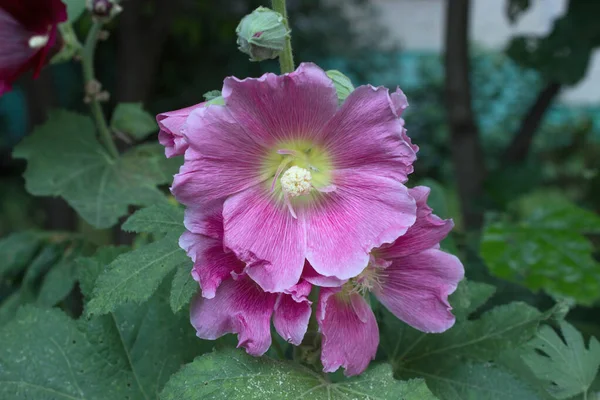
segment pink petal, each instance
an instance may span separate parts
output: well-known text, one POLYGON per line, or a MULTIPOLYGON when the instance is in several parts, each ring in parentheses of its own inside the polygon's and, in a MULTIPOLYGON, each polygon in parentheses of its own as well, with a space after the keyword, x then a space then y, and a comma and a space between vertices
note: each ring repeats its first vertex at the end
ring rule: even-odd
POLYGON ((304 296, 295 296, 287 294, 279 294, 275 306, 273 319, 274 327, 282 338, 296 346, 300 345, 308 328, 308 324, 311 313, 311 302, 304 296))
POLYGON ((2 0, 1 8, 6 12, 12 15, 23 27, 36 34, 44 34, 48 32, 48 27, 66 21, 67 17, 66 7, 61 0, 2 0))
POLYGON ((5 93, 10 91, 12 89, 11 85, 7 82, 1 80, 1 77, 0 80, 0 96, 5 93))
POLYGON ((432 213, 432 209, 426 204, 430 189, 426 187, 420 186, 409 190, 410 195, 415 198, 417 205, 417 219, 414 225, 402 236, 397 239, 392 245, 382 246, 382 248, 377 250, 378 256, 382 258, 389 259, 410 255, 433 247, 437 247, 453 228, 454 224, 452 220, 443 220, 432 213))
POLYGON ((4 0, 0 8, 0 59, 0 94, 9 90, 18 76, 28 70, 33 70, 33 77, 37 78, 42 67, 46 64, 48 53, 56 41, 57 31, 57 24, 66 20, 66 6, 59 0, 47 0, 43 1, 33 0, 4 0), (37 49, 32 49, 29 45, 29 39, 37 35, 48 35, 48 41, 44 47, 37 49))
POLYGON ((391 103, 392 101, 393 108, 397 117, 401 117, 404 111, 409 106, 407 98, 403 91, 398 87, 397 87, 395 92, 390 95, 391 103))
POLYGON ((16 19, 2 7, 0 7, 0 47, 0 81, 5 88, 9 87, 19 74, 25 71, 29 61, 41 50, 30 48, 28 42, 31 37, 36 35, 36 33, 28 30, 16 19))
POLYGON ((188 146, 188 144, 182 133, 182 129, 190 113, 196 108, 203 106, 204 102, 199 104, 178 110, 162 113, 157 115, 156 120, 160 129, 158 136, 159 141, 165 148, 165 153, 167 157, 171 157, 183 155, 188 146))
MULTIPOLYGON (((403 140, 407 143, 414 152, 415 154, 419 151, 419 147, 417 145, 413 144, 411 139, 407 134, 407 130, 403 128, 401 136, 403 140)), ((400 119, 402 124, 404 125, 404 121, 401 117, 400 119)))
POLYGON ((176 198, 184 204, 204 206, 212 202, 251 187, 267 179, 261 176, 262 162, 265 156, 266 149, 257 144, 252 134, 247 133, 246 128, 240 125, 232 116, 227 107, 211 105, 212 106, 196 108, 189 116, 183 133, 189 144, 189 148, 185 153, 185 163, 181 168, 179 174, 175 175, 172 191, 176 198))
POLYGON ((410 196, 407 188, 397 181, 384 177, 367 175, 357 170, 336 171, 334 176, 336 191, 327 194, 324 200, 306 209, 302 217, 306 219, 307 239, 307 259, 316 272, 325 276, 333 276, 339 279, 349 279, 359 274, 368 265, 370 252, 373 248, 392 242, 405 232, 415 222, 416 214, 415 200, 410 196))
POLYGON ((225 202, 223 212, 225 232, 224 241, 225 246, 233 250, 242 261, 246 262, 247 266, 246 273, 266 291, 271 292, 281 292, 298 283, 304 264, 304 257, 306 245, 304 228, 301 221, 292 217, 285 205, 279 204, 270 198, 271 194, 266 186, 261 184, 230 197, 225 202))
POLYGON ((323 287, 338 287, 342 285, 348 281, 346 280, 339 279, 333 276, 324 276, 315 271, 310 264, 306 261, 302 275, 302 279, 316 286, 323 287))
POLYGON ((412 164, 416 158, 415 150, 403 138, 403 121, 398 118, 387 89, 368 86, 362 86, 354 90, 345 101, 340 109, 324 130, 324 144, 332 160, 333 167, 337 169, 354 169, 374 175, 389 177, 402 182, 406 182, 408 174, 412 173, 413 169, 412 164))
POLYGON ((277 295, 263 292, 258 286, 247 277, 243 276, 236 280, 231 279, 224 282, 217 291, 216 296, 212 299, 206 299, 200 296, 196 296, 191 303, 191 322, 197 332, 197 336, 203 339, 214 340, 228 333, 238 333, 238 347, 244 347, 249 354, 256 356, 263 355, 271 345, 270 322, 277 295))
POLYGON ((223 206, 223 202, 216 202, 205 207, 196 207, 192 206, 187 208, 184 215, 184 224, 187 230, 193 233, 207 236, 216 239, 223 240, 223 219, 222 214, 223 206))
POLYGON ((321 131, 326 123, 334 114, 337 108, 337 98, 336 91, 331 80, 322 69, 311 63, 303 63, 294 72, 279 76, 269 73, 257 79, 249 78, 242 80, 231 77, 224 80, 223 95, 227 107, 235 118, 252 136, 257 141, 266 146, 271 146, 279 141, 290 139, 312 138, 316 134, 321 131))
POLYGON ((340 289, 322 288, 320 294, 317 312, 317 319, 322 336, 322 347, 321 360, 324 367, 324 372, 335 372, 340 366, 345 369, 344 374, 348 376, 357 375, 363 372, 375 357, 379 340, 379 331, 374 314, 362 296, 356 293, 345 295, 339 293, 340 289))
POLYGON ((299 283, 284 291, 286 294, 290 294, 296 302, 302 302, 307 300, 310 293, 312 289, 312 285, 308 282, 302 279, 299 283))
POLYGON ((459 282, 464 276, 464 269, 459 259, 452 255, 436 249, 431 249, 422 252, 393 260, 392 264, 381 273, 381 287, 375 287, 373 292, 384 306, 400 319, 415 328, 425 332, 434 333, 442 332, 450 328, 454 323, 455 319, 451 312, 451 307, 448 301, 448 295, 454 292, 459 282))
POLYGON ((194 263, 192 271, 192 276, 200 285, 202 291, 202 295, 206 298, 214 298, 216 291, 222 282, 230 278, 232 273, 243 273, 244 265, 232 252, 226 253, 221 240, 217 240, 203 235, 194 234, 186 231, 181 237, 179 242, 180 246, 186 251, 194 263))

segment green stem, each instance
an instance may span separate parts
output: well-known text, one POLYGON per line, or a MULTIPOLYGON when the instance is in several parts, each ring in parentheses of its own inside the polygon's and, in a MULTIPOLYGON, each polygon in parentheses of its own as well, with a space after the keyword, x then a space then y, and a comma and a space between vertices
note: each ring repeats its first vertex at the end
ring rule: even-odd
MULTIPOLYGON (((284 48, 280 53, 279 58, 281 73, 287 73, 295 71, 291 41, 291 36, 287 35, 285 43, 284 48)), ((284 23, 289 31, 289 23, 287 13, 286 4, 286 0, 272 0, 272 9, 277 12, 281 14, 284 18, 284 23)))
MULTIPOLYGON (((103 24, 97 21, 93 24, 87 36, 82 53, 82 61, 84 82, 86 89, 91 82, 95 81, 94 60, 95 51, 98 40, 103 24)), ((100 103, 93 94, 90 97, 90 106, 91 112, 95 120, 100 137, 109 153, 113 158, 117 158, 119 154, 118 150, 114 142, 100 103)))

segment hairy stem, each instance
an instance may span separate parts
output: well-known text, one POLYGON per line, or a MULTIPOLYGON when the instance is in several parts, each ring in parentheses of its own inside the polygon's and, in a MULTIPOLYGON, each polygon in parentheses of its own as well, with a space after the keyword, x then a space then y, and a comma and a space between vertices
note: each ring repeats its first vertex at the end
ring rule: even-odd
MULTIPOLYGON (((82 53, 82 60, 84 83, 86 90, 95 82, 94 57, 99 35, 103 25, 101 22, 96 21, 92 26, 87 36, 82 53)), ((100 137, 111 156, 117 158, 119 153, 113 140, 100 103, 93 92, 90 97, 90 108, 96 124, 100 137)))
MULTIPOLYGON (((293 72, 295 68, 291 43, 291 36, 287 35, 285 43, 284 48, 279 54, 279 58, 281 73, 286 73, 293 72)), ((273 10, 281 14, 284 18, 284 23, 289 31, 289 24, 286 5, 286 0, 272 0, 272 6, 273 10)))

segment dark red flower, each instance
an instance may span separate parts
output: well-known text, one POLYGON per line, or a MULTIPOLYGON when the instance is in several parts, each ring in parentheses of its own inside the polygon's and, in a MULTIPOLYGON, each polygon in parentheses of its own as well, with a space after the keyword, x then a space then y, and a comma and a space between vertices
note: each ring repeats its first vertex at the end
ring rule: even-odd
POLYGON ((59 0, 0 0, 0 95, 11 89, 12 84, 20 74, 30 69, 34 71, 34 77, 38 76, 47 59, 49 51, 56 42, 57 32, 57 25, 67 19, 66 6, 59 0))

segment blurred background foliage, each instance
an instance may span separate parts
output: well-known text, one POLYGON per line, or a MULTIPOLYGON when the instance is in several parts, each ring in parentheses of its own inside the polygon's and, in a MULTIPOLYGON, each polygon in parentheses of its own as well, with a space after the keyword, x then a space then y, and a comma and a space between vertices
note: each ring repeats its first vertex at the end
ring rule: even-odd
MULTIPOLYGON (((410 185, 423 184, 432 187, 431 204, 438 216, 455 219, 456 229, 442 246, 465 261, 468 278, 495 284, 498 288, 491 305, 518 299, 542 308, 561 298, 575 307, 569 318, 585 335, 600 333, 600 216, 600 107, 573 107, 556 101, 561 89, 576 84, 585 76, 592 52, 600 45, 600 2, 570 0, 567 14, 557 19, 549 35, 514 37, 505 52, 490 52, 474 42, 468 44, 473 114, 477 137, 483 152, 483 165, 472 165, 472 170, 486 169, 483 185, 466 198, 459 196, 459 183, 472 177, 454 174, 456 167, 452 157, 452 129, 444 100, 445 64, 441 55, 383 45, 387 33, 377 24, 375 8, 366 0, 352 0, 350 5, 321 0, 288 1, 296 61, 313 61, 326 68, 337 68, 351 77, 355 85, 367 83, 392 87, 399 85, 407 93, 411 106, 404 115, 411 140, 421 147, 410 185), (470 201, 485 218, 482 226, 466 226, 459 204, 470 201), (356 21, 369 28, 369 35, 362 35, 356 21)), ((24 77, 14 91, 0 98, 0 299, 0 325, 11 318, 19 304, 34 303, 51 307, 59 303, 73 315, 81 313, 80 294, 73 271, 75 255, 91 255, 96 244, 131 244, 132 237, 118 230, 95 230, 80 220, 62 199, 33 197, 26 192, 22 175, 26 163, 11 157, 12 148, 35 126, 44 121, 50 109, 62 107, 85 112, 80 67, 76 60, 46 68, 38 82, 24 77)), ((111 36, 99 46, 97 61, 99 78, 112 95, 105 107, 109 116, 120 102, 141 102, 152 114, 201 102, 203 93, 220 88, 225 75, 254 76, 277 69, 277 62, 251 63, 236 49, 235 27, 242 17, 264 2, 253 0, 224 0, 217 2, 189 0, 127 0, 124 13, 110 25, 111 36)), ((506 0, 509 18, 518 19, 531 2, 523 0, 506 0)), ((90 28, 90 17, 84 16, 73 26, 80 36, 90 28)), ((128 140, 119 140, 121 151, 131 146, 128 140)), ((155 134, 145 140, 155 142, 155 134)))

